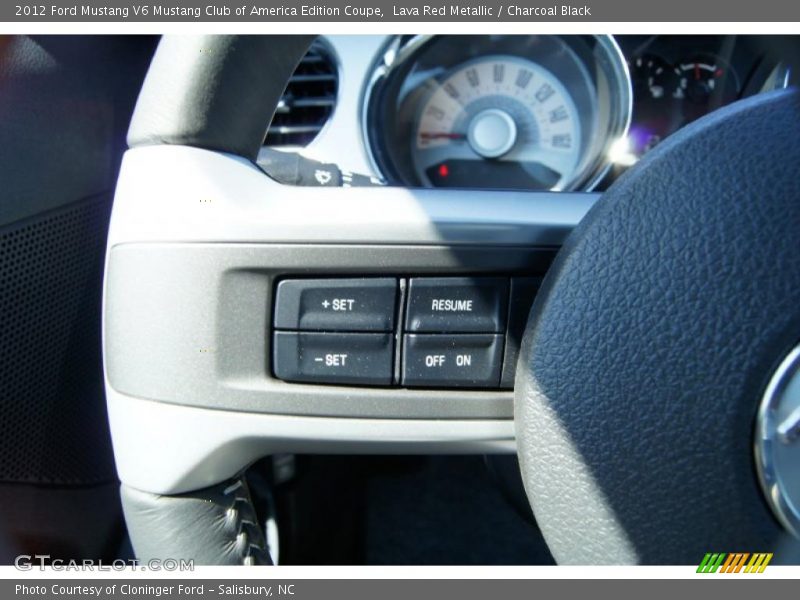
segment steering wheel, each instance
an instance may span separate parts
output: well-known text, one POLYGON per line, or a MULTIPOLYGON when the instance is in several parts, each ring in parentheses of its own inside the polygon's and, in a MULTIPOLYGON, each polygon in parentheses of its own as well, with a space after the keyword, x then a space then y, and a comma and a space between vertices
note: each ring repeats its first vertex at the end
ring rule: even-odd
POLYGON ((106 273, 104 342, 109 410, 127 523, 138 557, 189 556, 206 563, 268 563, 264 537, 239 472, 255 459, 274 451, 431 452, 508 451, 515 440, 529 501, 551 551, 559 563, 697 563, 706 552, 772 552, 788 532, 797 533, 800 482, 796 377, 792 351, 800 339, 800 93, 793 90, 768 93, 735 103, 689 125, 660 144, 602 195, 383 188, 299 190, 273 182, 253 164, 286 81, 311 40, 302 36, 182 36, 162 39, 136 108, 112 217, 106 273), (523 337, 513 393, 342 389, 276 383, 265 372, 272 282, 283 273, 457 273, 540 270, 556 245, 562 245, 538 294, 523 337))

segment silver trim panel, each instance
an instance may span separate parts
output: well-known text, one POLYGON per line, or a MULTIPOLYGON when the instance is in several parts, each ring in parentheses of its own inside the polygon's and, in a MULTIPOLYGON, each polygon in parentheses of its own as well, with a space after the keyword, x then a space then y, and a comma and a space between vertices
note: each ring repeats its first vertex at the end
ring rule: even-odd
POLYGON ((507 391, 446 391, 334 386, 287 383, 274 378, 270 372, 271 339, 269 335, 275 279, 286 274, 349 274, 377 276, 479 272, 544 272, 554 252, 531 249, 493 247, 391 246, 243 244, 136 244, 116 245, 109 251, 105 303, 105 366, 109 386, 125 394, 173 403, 231 410, 283 414, 346 417, 444 419, 513 418, 513 395, 507 391))
POLYGON ((107 398, 117 469, 120 480, 131 487, 157 494, 175 494, 210 486, 231 477, 257 459, 275 453, 418 454, 475 454, 515 452, 514 425, 512 420, 418 421, 366 419, 338 419, 282 416, 210 410, 148 401, 127 396, 109 389, 107 398))
POLYGON ((324 188, 283 186, 265 176, 256 166, 242 158, 189 147, 164 145, 137 148, 126 152, 118 182, 109 236, 109 247, 131 242, 168 242, 332 244, 477 245, 558 247, 598 199, 600 194, 552 192, 493 191, 383 187, 324 188))
POLYGON ((557 248, 598 199, 596 194, 500 192, 389 188, 309 188, 281 186, 252 164, 236 157, 188 147, 152 146, 127 151, 122 165, 109 232, 104 299, 103 343, 106 386, 115 453, 122 482, 151 492, 174 493, 210 485, 234 474, 261 456, 275 452, 341 452, 392 453, 513 452, 512 393, 505 391, 437 391, 287 384, 271 377, 267 362, 272 281, 285 274, 324 276, 351 274, 542 274, 557 248))

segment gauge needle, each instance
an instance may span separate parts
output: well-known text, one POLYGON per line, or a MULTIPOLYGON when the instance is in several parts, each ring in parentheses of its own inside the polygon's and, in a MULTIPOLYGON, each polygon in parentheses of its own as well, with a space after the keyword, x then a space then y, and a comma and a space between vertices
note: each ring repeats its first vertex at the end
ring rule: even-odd
POLYGON ((440 139, 461 140, 467 137, 463 134, 458 133, 440 132, 420 132, 419 136, 423 139, 433 140, 434 139, 440 139))

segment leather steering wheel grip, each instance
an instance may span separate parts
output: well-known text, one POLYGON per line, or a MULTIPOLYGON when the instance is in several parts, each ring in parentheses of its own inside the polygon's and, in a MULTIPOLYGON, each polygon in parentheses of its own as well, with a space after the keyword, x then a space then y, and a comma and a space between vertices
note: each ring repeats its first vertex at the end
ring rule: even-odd
POLYGON ((800 92, 791 90, 760 95, 730 105, 682 129, 654 149, 614 184, 570 236, 548 273, 531 312, 517 368, 515 418, 522 477, 536 518, 557 563, 614 563, 697 564, 705 552, 774 551, 782 532, 760 493, 753 457, 754 420, 761 395, 774 368, 800 338, 800 92))
MULTIPOLYGON (((160 144, 178 144, 231 153, 255 161, 280 98, 291 75, 315 36, 184 35, 163 37, 153 58, 134 111, 128 137, 129 147, 160 144)), ((141 560, 157 558, 194 559, 197 564, 221 565, 234 564, 271 564, 263 530, 259 523, 244 480, 238 479, 191 493, 173 496, 154 495, 122 485, 121 494, 126 522, 136 556, 141 560)))
POLYGON ((316 36, 299 35, 273 36, 243 35, 202 35, 198 36, 163 36, 147 73, 129 128, 128 143, 130 147, 161 144, 178 144, 232 153, 255 161, 281 96, 291 75, 316 36))
POLYGON ((153 560, 193 560, 196 565, 272 565, 265 537, 244 479, 237 478, 196 492, 171 496, 151 494, 122 485, 121 494, 126 522, 137 558, 144 563, 153 560))

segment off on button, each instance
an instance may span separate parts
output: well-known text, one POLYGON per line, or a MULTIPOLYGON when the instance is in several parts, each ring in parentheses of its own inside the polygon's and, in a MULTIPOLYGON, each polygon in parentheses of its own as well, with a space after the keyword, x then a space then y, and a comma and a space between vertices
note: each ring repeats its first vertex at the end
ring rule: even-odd
POLYGON ((404 336, 402 384, 407 386, 442 387, 497 387, 499 383, 503 348, 503 335, 488 334, 433 335, 425 334, 408 334, 404 336))

